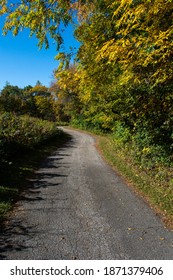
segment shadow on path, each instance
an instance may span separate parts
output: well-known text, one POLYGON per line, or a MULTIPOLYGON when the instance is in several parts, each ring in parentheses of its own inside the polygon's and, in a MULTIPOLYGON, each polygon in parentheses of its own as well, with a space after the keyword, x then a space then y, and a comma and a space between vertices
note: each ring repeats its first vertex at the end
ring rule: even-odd
POLYGON ((64 134, 63 140, 59 142, 56 146, 56 150, 43 161, 39 169, 35 171, 31 178, 26 178, 28 185, 24 190, 18 197, 13 209, 10 214, 7 220, 3 222, 0 226, 0 260, 8 259, 8 253, 26 250, 28 247, 26 240, 32 240, 36 233, 38 234, 38 229, 35 228, 35 225, 31 225, 24 221, 20 213, 25 210, 36 211, 43 209, 43 211, 46 206, 48 211, 49 208, 46 204, 49 199, 49 192, 53 196, 53 192, 51 193, 51 189, 59 187, 61 185, 61 181, 68 177, 68 172, 70 164, 68 158, 70 157, 71 149, 69 148, 75 148, 75 144, 73 139, 69 134, 64 134), (27 204, 27 209, 23 209, 23 205, 27 204), (47 190, 47 197, 44 192, 44 191, 47 190))

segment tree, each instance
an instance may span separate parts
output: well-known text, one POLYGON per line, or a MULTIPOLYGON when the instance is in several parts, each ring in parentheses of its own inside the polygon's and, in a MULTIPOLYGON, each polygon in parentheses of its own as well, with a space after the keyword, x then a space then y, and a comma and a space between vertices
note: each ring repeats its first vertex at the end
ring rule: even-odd
POLYGON ((53 98, 49 89, 45 86, 44 86, 39 82, 37 82, 36 86, 32 87, 28 92, 28 93, 30 97, 30 102, 31 100, 33 101, 34 109, 34 116, 42 118, 42 119, 53 120, 55 119, 53 109, 53 98))
MULTIPOLYGON (((59 113, 60 113, 63 120, 65 120, 74 119, 80 115, 81 109, 81 103, 79 97, 79 78, 78 71, 75 65, 73 64, 69 64, 66 59, 64 61, 64 56, 60 56, 60 60, 62 57, 62 60, 60 64, 60 66, 54 74, 57 80, 56 84, 56 88, 57 104, 59 108, 59 113)), ((54 87, 55 89, 55 84, 54 87)))
POLYGON ((33 96, 38 96, 49 97, 51 94, 49 90, 46 86, 44 86, 40 83, 37 82, 37 84, 29 90, 29 93, 33 96))
MULTIPOLYGON (((169 123, 170 127, 167 140, 171 138, 172 122, 172 116, 168 113, 172 112, 172 97, 173 67, 171 56, 173 48, 172 41, 172 23, 173 1, 156 0, 154 1, 134 1, 130 0, 118 1, 98 1, 91 13, 88 16, 87 20, 82 21, 76 31, 77 38, 82 44, 78 53, 78 58, 85 73, 85 88, 83 83, 82 89, 84 98, 90 100, 88 110, 92 109, 95 101, 108 104, 111 99, 108 114, 113 117, 112 112, 119 115, 117 116, 132 128, 137 125, 145 125, 153 133, 157 131, 156 127, 164 127, 164 131, 160 135, 165 133, 165 124, 169 123)), ((94 116, 98 115, 95 111, 94 116)), ((112 120, 114 122, 115 116, 112 120)))
POLYGON ((0 107, 2 111, 13 112, 17 113, 21 113, 22 109, 23 102, 22 101, 22 90, 17 86, 13 86, 7 83, 6 85, 1 92, 0 99, 0 107))

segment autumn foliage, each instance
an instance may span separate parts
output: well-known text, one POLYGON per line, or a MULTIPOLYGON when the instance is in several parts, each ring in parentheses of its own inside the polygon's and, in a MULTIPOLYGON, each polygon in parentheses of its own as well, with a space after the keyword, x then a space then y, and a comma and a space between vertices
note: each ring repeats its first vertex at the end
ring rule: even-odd
POLYGON ((135 145, 141 150, 146 149, 150 146, 159 147, 155 150, 164 150, 170 158, 172 157, 173 139, 173 94, 172 90, 173 80, 173 64, 172 60, 173 48, 173 25, 172 21, 173 9, 173 1, 163 0, 136 1, 128 0, 117 1, 108 0, 94 1, 90 5, 86 2, 78 6, 79 22, 74 34, 81 44, 77 56, 77 63, 73 66, 65 67, 57 70, 55 74, 57 82, 61 89, 61 95, 68 96, 70 107, 69 114, 71 115, 73 123, 77 124, 81 126, 99 129, 103 131, 118 133, 121 125, 121 130, 129 131, 127 141, 131 141, 135 145), (86 6, 91 8, 88 10, 83 8, 86 6))
MULTIPOLYGON (((112 132, 117 135, 124 130, 123 142, 127 141, 141 151, 148 149, 152 146, 156 151, 161 150, 171 161, 173 144, 173 94, 172 90, 173 80, 173 65, 172 61, 173 49, 173 0, 99 0, 54 1, 50 0, 26 1, 10 5, 9 1, 3 0, 1 6, 1 13, 6 15, 5 33, 11 30, 15 36, 24 27, 30 28, 31 34, 36 34, 40 46, 44 45, 48 46, 48 34, 57 41, 58 48, 62 42, 61 23, 65 25, 75 21, 75 36, 81 44, 73 64, 69 55, 60 52, 56 57, 60 64, 58 69, 54 72, 56 81, 53 86, 58 100, 56 104, 57 113, 56 117, 71 120, 73 124, 96 129, 106 132, 112 132)), ((41 114, 43 102, 40 95, 36 101, 41 114)))

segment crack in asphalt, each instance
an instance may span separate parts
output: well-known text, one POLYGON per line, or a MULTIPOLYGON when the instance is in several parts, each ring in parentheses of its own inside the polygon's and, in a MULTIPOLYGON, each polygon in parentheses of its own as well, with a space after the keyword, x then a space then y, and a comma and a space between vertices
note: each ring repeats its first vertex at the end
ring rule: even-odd
POLYGON ((89 135, 68 129, 63 130, 71 136, 69 141, 47 158, 40 168, 35 173, 35 178, 30 179, 30 188, 23 193, 8 221, 5 228, 0 234, 0 259, 59 259, 63 260, 70 259, 108 259, 173 259, 173 232, 165 228, 159 218, 148 205, 131 190, 117 174, 103 160, 95 148, 95 140, 89 135))

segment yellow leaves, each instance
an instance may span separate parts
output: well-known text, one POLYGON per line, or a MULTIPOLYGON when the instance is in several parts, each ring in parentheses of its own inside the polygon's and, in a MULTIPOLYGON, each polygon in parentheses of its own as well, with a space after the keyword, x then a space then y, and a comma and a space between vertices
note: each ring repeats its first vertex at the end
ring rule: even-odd
POLYGON ((123 9, 125 9, 125 7, 130 5, 133 1, 134 0, 122 0, 118 2, 120 2, 120 4, 118 8, 117 8, 113 14, 115 16, 117 16, 119 12, 123 9))
POLYGON ((125 64, 129 62, 127 58, 133 55, 134 53, 134 51, 130 48, 131 44, 129 39, 125 40, 126 39, 121 39, 118 41, 116 41, 113 39, 104 44, 102 48, 97 51, 96 62, 98 62, 105 58, 107 58, 107 64, 112 63, 116 64, 118 62, 116 61, 121 61, 121 63, 125 64))
POLYGON ((136 229, 134 228, 129 227, 128 230, 131 231, 136 229))
POLYGON ((35 86, 29 90, 29 93, 41 94, 45 94, 48 93, 48 88, 42 85, 37 85, 35 86))
POLYGON ((162 241, 166 239, 162 237, 158 238, 162 241))
POLYGON ((135 9, 135 13, 134 11, 135 16, 135 20, 142 18, 141 17, 141 15, 143 15, 145 11, 146 13, 146 8, 144 4, 139 4, 135 9))
MULTIPOLYGON (((118 84, 119 87, 128 90, 130 84, 134 86, 139 85, 146 85, 146 83, 151 87, 159 83, 165 82, 172 77, 171 54, 173 47, 172 39, 173 29, 171 17, 170 13, 172 2, 160 0, 144 1, 120 0, 122 1, 105 1, 105 10, 94 7, 91 14, 89 11, 84 12, 85 7, 80 1, 79 13, 81 13, 83 21, 77 31, 77 35, 82 44, 78 54, 82 66, 80 71, 65 70, 63 64, 60 65, 59 71, 56 75, 60 89, 67 94, 75 93, 83 104, 87 105, 93 102, 94 98, 100 95, 108 97, 107 90, 102 90, 102 84, 108 88, 110 78, 110 87, 118 84), (102 22, 107 19, 106 23, 102 22)), ((99 117, 100 122, 106 124, 111 122, 111 118, 106 115, 99 117)), ((146 146, 142 151, 145 155, 150 152, 146 146)), ((62 61, 66 58, 60 56, 56 57, 62 61)), ((112 89, 109 92, 117 91, 112 89)), ((143 107, 144 112, 147 109, 143 107)))
POLYGON ((88 90, 85 90, 85 94, 80 94, 79 98, 80 98, 81 101, 85 104, 89 103, 89 102, 91 99, 91 92, 88 88, 88 90))
POLYGON ((8 9, 6 5, 5 6, 5 2, 3 5, 3 2, 0 6, 0 15, 3 15, 7 13, 8 11, 8 9), (1 6, 2 4, 2 8, 1 6))
POLYGON ((150 148, 146 147, 144 147, 142 151, 143 154, 146 154, 150 153, 150 148))
POLYGON ((120 77, 119 75, 119 83, 121 86, 126 85, 127 85, 129 81, 134 80, 134 78, 135 78, 133 73, 128 69, 126 69, 126 71, 125 69, 123 73, 120 77))

